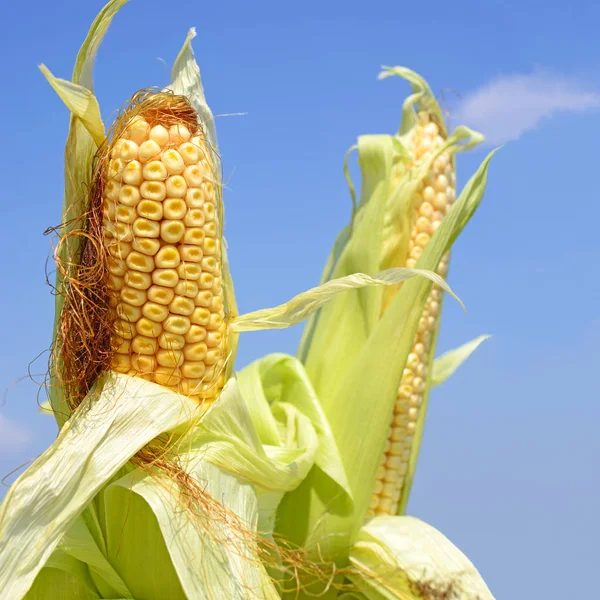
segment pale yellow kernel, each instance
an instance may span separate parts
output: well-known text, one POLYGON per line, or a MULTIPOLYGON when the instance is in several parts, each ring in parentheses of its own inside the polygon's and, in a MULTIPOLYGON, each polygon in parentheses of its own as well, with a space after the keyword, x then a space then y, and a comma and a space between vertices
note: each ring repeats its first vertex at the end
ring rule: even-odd
POLYGON ((177 295, 183 296, 194 299, 198 294, 198 286, 196 282, 187 280, 180 280, 178 284, 176 285, 174 290, 177 295))
POLYGON ((200 157, 200 152, 198 147, 192 143, 188 142, 181 144, 178 148, 178 150, 185 163, 188 165, 196 164, 200 157))
POLYGON ((204 213, 205 219, 206 221, 210 221, 214 219, 216 215, 216 210, 215 205, 209 202, 205 202, 203 205, 202 209, 204 213))
POLYGON ((406 364, 409 368, 413 369, 420 363, 420 359, 418 355, 412 352, 408 355, 406 364))
POLYGON ((216 347, 220 345, 223 337, 220 331, 211 331, 207 332, 206 341, 206 345, 210 348, 216 347))
POLYGON ((135 329, 134 330, 135 325, 126 320, 118 319, 114 322, 113 331, 116 336, 121 339, 126 339, 130 340, 134 337, 135 329))
POLYGON ((122 302, 117 307, 116 311, 118 316, 122 319, 126 321, 133 322, 137 321, 141 317, 142 313, 141 308, 134 306, 130 305, 126 303, 122 302))
POLYGON ((164 183, 157 181, 144 181, 140 187, 140 193, 143 198, 160 202, 166 198, 166 188, 164 183))
POLYGON ((209 273, 202 273, 199 280, 198 285, 200 289, 211 289, 213 285, 215 277, 211 274, 209 273))
POLYGON ((191 344, 187 344, 184 346, 183 353, 186 360, 193 361, 202 361, 206 357, 208 350, 207 345, 202 342, 191 344))
POLYGON ((121 146, 122 146, 124 140, 120 137, 113 145, 111 151, 111 158, 115 159, 116 158, 120 157, 121 146))
POLYGON ((214 202, 215 196, 215 192, 213 182, 205 180, 200 188, 203 190, 205 201, 214 202))
POLYGON ((122 145, 121 143, 120 158, 124 161, 132 161, 138 158, 138 144, 132 140, 123 140, 122 145))
POLYGON ((211 306, 210 307, 212 312, 220 312, 223 308, 223 297, 220 295, 216 296, 214 296, 211 302, 211 306))
POLYGON ((423 343, 419 342, 418 342, 416 343, 415 343, 412 349, 412 351, 416 354, 417 354, 423 358, 425 353, 426 349, 423 343))
POLYGON ((160 236, 163 241, 172 244, 179 242, 184 237, 185 231, 185 227, 180 220, 173 220, 167 219, 160 222, 160 236))
POLYGON ((432 205, 435 199, 436 193, 433 187, 431 186, 426 186, 423 191, 422 194, 423 201, 428 203, 432 205))
POLYGON ((419 246, 413 246, 410 250, 409 254, 410 258, 415 259, 415 263, 421 255, 423 250, 423 247, 419 246))
POLYGON ((155 181, 163 181, 167 179, 168 175, 167 169, 163 163, 159 160, 154 160, 146 163, 143 167, 143 176, 146 180, 155 181))
POLYGON ((175 144, 181 144, 190 140, 191 134, 186 126, 182 124, 175 124, 170 127, 169 132, 169 142, 175 144))
POLYGON ((415 243, 422 248, 425 248, 428 243, 430 239, 429 235, 425 233, 419 233, 415 238, 415 243))
POLYGON ((158 344, 161 348, 166 349, 182 349, 185 344, 185 340, 184 336, 168 332, 163 332, 158 339, 158 344))
POLYGON ((201 169, 196 165, 190 165, 185 168, 183 175, 189 187, 198 187, 202 184, 203 180, 203 173, 201 169))
POLYGON ((143 142, 139 147, 138 155, 140 162, 144 163, 156 157, 160 154, 161 148, 155 141, 150 139, 143 142))
POLYGON ((167 179, 165 183, 168 197, 176 198, 185 198, 187 191, 187 185, 185 179, 179 175, 173 175, 167 179))
POLYGON ((201 379, 205 375, 206 369, 204 362, 193 362, 189 361, 185 362, 181 368, 182 375, 187 378, 194 379, 201 379))
POLYGON ((202 270, 214 274, 218 269, 218 262, 214 256, 207 256, 202 259, 200 263, 202 270))
POLYGON ((221 315, 217 313, 212 313, 210 319, 209 324, 206 326, 207 330, 218 330, 220 329, 223 322, 223 319, 221 315))
POLYGON ((125 273, 125 284, 128 286, 136 289, 145 290, 149 288, 151 284, 151 276, 147 273, 132 270, 125 273))
POLYGON ((109 161, 108 173, 108 178, 115 180, 119 183, 122 179, 122 175, 125 165, 124 161, 119 158, 114 158, 109 161))
POLYGON ((203 256, 203 251, 200 246, 188 245, 182 245, 179 249, 179 253, 182 260, 192 262, 200 262, 203 256))
POLYGON ((434 210, 432 205, 428 202, 423 202, 420 206, 418 210, 420 216, 430 220, 433 214, 434 210))
POLYGON ((152 127, 149 134, 149 138, 155 142, 161 147, 166 145, 169 141, 169 133, 167 129, 161 125, 157 125, 152 127))
POLYGON ((126 135, 132 140, 139 146, 148 136, 150 131, 150 127, 146 121, 140 116, 134 118, 128 126, 126 130, 126 135))
POLYGON ((182 350, 172 349, 158 349, 156 356, 158 364, 164 367, 178 367, 182 365, 184 361, 184 356, 182 350))
POLYGON ((222 358, 222 353, 221 349, 214 348, 208 350, 204 359, 205 365, 216 365, 222 358))
POLYGON ((134 306, 142 306, 146 301, 146 292, 143 290, 132 288, 125 286, 121 291, 121 299, 125 302, 130 304, 134 306))
MULTIPOLYGON (((213 298, 212 290, 200 290, 196 296, 195 295, 194 301, 196 306, 205 307, 211 307, 213 298)), ((212 282, 211 285, 212 288, 212 282)))
POLYGON ((405 451, 405 449, 404 442, 394 442, 391 446, 389 454, 391 456, 402 456, 405 451))
POLYGON ((174 269, 156 269, 152 274, 152 279, 154 284, 164 287, 174 288, 179 281, 179 277, 177 273, 174 269))
POLYGON ((122 259, 111 257, 107 261, 107 265, 109 272, 116 276, 121 277, 125 276, 127 269, 126 262, 122 259))
POLYGON ((203 307, 196 307, 191 315, 190 319, 191 323, 202 326, 206 328, 210 322, 211 313, 207 308, 203 307))
POLYGON ((185 200, 188 207, 193 208, 201 208, 204 203, 204 195, 201 189, 195 188, 189 188, 186 193, 185 200))
POLYGON ((424 217, 419 217, 415 223, 415 227, 418 232, 421 232, 429 234, 431 233, 431 224, 430 220, 424 217))
POLYGON ((158 222, 149 220, 144 218, 137 218, 133 225, 133 233, 137 236, 141 237, 154 238, 158 238, 160 235, 160 226, 158 222))
POLYGON ((152 373, 155 371, 157 364, 156 358, 153 356, 140 354, 136 355, 133 355, 131 360, 132 366, 135 369, 141 374, 147 374, 152 373))
POLYGON ((140 217, 155 221, 161 221, 163 214, 163 210, 162 203, 154 200, 144 199, 137 205, 137 211, 140 217))
POLYGON ((133 338, 131 349, 136 353, 146 355, 153 355, 157 352, 158 348, 157 340, 155 338, 142 335, 137 335, 133 338))
POLYGON ((105 198, 103 202, 103 214, 105 219, 109 220, 114 221, 116 217, 116 206, 115 202, 107 198, 105 198))
POLYGON ((120 301, 118 296, 114 294, 109 294, 108 303, 109 307, 115 309, 119 302, 120 301))
POLYGON ((415 268, 417 261, 416 259, 412 258, 408 258, 406 261, 406 267, 409 268, 415 268))
POLYGON ((134 249, 142 253, 150 256, 154 256, 158 251, 160 247, 160 241, 154 238, 136 237, 132 243, 134 249))
POLYGON ((187 206, 185 202, 182 198, 166 198, 163 203, 163 213, 165 219, 182 219, 185 215, 187 211, 187 206))
POLYGON ((197 134, 190 139, 190 143, 199 148, 199 150, 203 150, 204 143, 202 135, 197 134))
POLYGON ((127 257, 126 261, 129 268, 139 271, 147 273, 151 273, 155 269, 155 265, 154 261, 152 257, 141 253, 136 251, 132 251, 127 257))
POLYGON ((183 279, 193 280, 194 281, 199 279, 203 270, 199 264, 195 263, 186 262, 182 261, 182 263, 178 266, 177 271, 180 278, 183 279))
POLYGON ((198 227, 189 227, 185 232, 183 240, 183 244, 199 245, 199 246, 203 244, 206 235, 203 229, 198 227))
POLYGON ((143 179, 142 170, 142 166, 140 162, 136 160, 131 160, 125 167, 122 173, 122 181, 129 185, 140 185, 143 179))
POLYGON ((169 312, 168 307, 164 306, 164 305, 152 302, 146 302, 143 306, 141 310, 142 315, 152 321, 161 323, 168 316, 169 312))
POLYGON ((115 218, 119 221, 130 224, 134 222, 137 217, 137 214, 135 208, 124 204, 119 204, 116 208, 115 214, 115 218))
POLYGON ((113 348, 114 352, 122 354, 130 354, 131 350, 131 345, 132 341, 115 337, 113 340, 113 348))
POLYGON ((182 158, 178 152, 174 149, 170 149, 163 151, 161 159, 168 171, 172 175, 176 175, 181 174, 184 170, 185 164, 182 158))
POLYGON ((107 248, 109 253, 112 257, 117 258, 125 259, 132 250, 132 244, 125 242, 116 242, 109 244, 107 248))
POLYGON ((206 219, 204 211, 201 207, 197 209, 189 209, 184 219, 185 225, 189 227, 200 227, 204 225, 206 219))
POLYGON ((112 358, 111 366, 116 370, 120 372, 128 372, 131 366, 131 359, 129 355, 115 353, 112 358))
POLYGON ((117 222, 115 224, 115 238, 120 242, 131 242, 133 239, 133 231, 132 227, 129 223, 117 222))
POLYGON ((180 264, 181 260, 180 254, 176 246, 169 245, 163 245, 155 257, 155 263, 157 268, 166 269, 175 269, 180 264))
MULTIPOLYGON (((448 200, 444 192, 437 193, 433 202, 433 205, 436 211, 444 211, 448 204, 448 200)), ((434 219, 436 214, 434 213, 434 219)), ((443 214, 442 217, 443 219, 443 214)))
POLYGON ((158 366, 154 372, 154 376, 156 383, 166 386, 177 386, 181 379, 181 374, 179 369, 171 367, 158 366))
POLYGON ((146 317, 142 317, 141 319, 136 322, 136 329, 139 334, 146 337, 153 338, 158 338, 162 330, 161 323, 151 320, 146 317))
POLYGON ((120 188, 118 199, 121 203, 128 206, 135 207, 139 202, 141 198, 140 191, 138 187, 131 185, 125 185, 120 188))
POLYGON ((163 326, 164 330, 173 333, 180 335, 185 335, 190 329, 191 324, 189 318, 185 316, 179 315, 171 315, 164 321, 163 326))
POLYGON ((120 276, 110 273, 108 277, 107 283, 108 289, 114 291, 119 291, 123 288, 124 282, 124 277, 120 276))
POLYGON ((202 247, 204 255, 217 255, 219 248, 219 242, 217 239, 210 237, 206 237, 203 243, 202 247))
POLYGON ((168 305, 174 297, 174 291, 172 288, 164 287, 157 285, 152 285, 148 290, 147 296, 150 301, 160 304, 164 305, 168 305))
POLYGON ((192 324, 189 330, 185 335, 184 338, 186 342, 191 344, 204 341, 208 336, 207 332, 205 328, 201 326, 196 324, 192 324))
POLYGON ((175 314, 180 315, 190 316, 195 310, 195 306, 193 300, 189 298, 182 296, 175 295, 175 296, 169 305, 169 309, 171 313, 175 314))
POLYGON ((398 392, 398 398, 409 398, 411 393, 412 393, 412 389, 410 386, 406 385, 401 385, 398 392))
POLYGON ((434 187, 437 192, 445 192, 445 191, 448 186, 448 180, 446 176, 442 174, 436 177, 434 187))
POLYGON ((119 183, 113 180, 109 180, 106 184, 104 188, 104 196, 110 200, 116 201, 118 198, 121 186, 119 183))

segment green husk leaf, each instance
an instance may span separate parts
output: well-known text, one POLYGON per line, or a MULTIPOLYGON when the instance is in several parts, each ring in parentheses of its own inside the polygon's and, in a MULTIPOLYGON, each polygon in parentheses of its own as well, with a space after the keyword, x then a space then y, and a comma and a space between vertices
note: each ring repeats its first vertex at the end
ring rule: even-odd
POLYGON ((349 577, 369 600, 434 600, 445 598, 460 598, 464 600, 493 600, 493 596, 474 566, 461 551, 437 530, 416 518, 405 516, 375 517, 361 529, 357 540, 350 552, 350 561, 355 571, 349 577))
POLYGON ((253 331, 268 329, 286 328, 301 322, 314 313, 341 293, 349 290, 381 286, 389 286, 403 282, 412 277, 419 275, 434 282, 460 301, 442 278, 434 272, 423 269, 394 268, 378 273, 373 277, 360 273, 356 273, 340 278, 331 280, 320 286, 311 289, 296 296, 289 301, 273 308, 263 309, 242 315, 232 320, 231 325, 232 330, 236 332, 253 331))
MULTIPOLYGON (((69 131, 65 149, 64 172, 65 187, 61 221, 64 225, 61 231, 61 236, 66 236, 80 225, 80 219, 87 209, 86 201, 92 172, 91 166, 93 157, 98 147, 97 142, 77 115, 71 113, 69 131)), ((112 0, 100 12, 94 21, 77 55, 71 81, 73 85, 89 90, 93 95, 93 67, 98 48, 114 16, 128 0, 112 0)), ((65 399, 61 384, 53 367, 50 374, 49 397, 58 426, 62 427, 71 412, 65 399)), ((55 294, 55 316, 53 330, 53 348, 57 349, 60 314, 64 303, 63 291, 64 283, 60 270, 57 270, 55 286, 58 293, 55 294)), ((76 256, 78 249, 78 237, 73 235, 67 243, 62 245, 57 258, 63 262, 76 256)), ((88 99, 94 113, 92 96, 88 99)), ((91 129, 97 131, 98 125, 91 129)))
POLYGON ((214 150, 219 151, 213 114, 206 101, 199 67, 195 59, 191 42, 196 35, 196 29, 191 27, 185 41, 174 63, 172 70, 172 82, 169 87, 173 92, 187 97, 198 114, 207 134, 207 140, 214 150))
POLYGON ((25 597, 26 600, 57 600, 57 590, 60 590, 60 597, 70 600, 93 600, 101 597, 93 586, 93 582, 89 582, 89 574, 86 578, 92 587, 88 587, 84 581, 86 577, 86 570, 85 565, 68 557, 56 554, 48 561, 48 565, 42 569, 36 578, 30 590, 25 597))
POLYGON ((198 407, 186 397, 139 378, 111 373, 103 377, 65 425, 56 440, 10 488, 0 508, 0 553, 4 558, 0 574, 0 588, 9 598, 16 600, 23 597, 63 536, 69 529, 87 504, 109 479, 141 448, 158 435, 190 420, 198 407))
POLYGON ((482 335, 458 347, 443 354, 434 360, 431 378, 431 385, 434 386, 442 384, 452 376, 456 371, 470 356, 479 346, 482 342, 490 338, 490 335, 482 335))
POLYGON ((63 79, 56 78, 45 65, 41 64, 39 68, 57 94, 63 101, 72 114, 79 119, 93 139, 95 143, 98 147, 102 144, 105 138, 105 131, 100 112, 99 104, 93 93, 88 89, 84 87, 63 79))

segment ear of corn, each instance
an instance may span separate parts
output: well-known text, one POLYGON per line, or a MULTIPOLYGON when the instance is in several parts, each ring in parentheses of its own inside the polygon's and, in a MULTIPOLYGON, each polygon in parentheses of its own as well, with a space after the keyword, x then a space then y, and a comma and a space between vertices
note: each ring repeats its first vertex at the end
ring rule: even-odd
MULTIPOLYGON (((213 156, 197 123, 165 121, 151 106, 148 111, 141 110, 112 143, 104 174, 104 239, 108 253, 110 301, 114 309, 114 354, 111 367, 116 371, 138 376, 178 390, 198 400, 215 398, 224 384, 224 368, 227 341, 222 276, 220 211, 218 207, 220 196, 213 156)), ((165 94, 165 118, 173 99, 165 94)))
MULTIPOLYGON (((428 385, 430 363, 433 355, 442 302, 442 290, 435 285, 426 300, 414 341, 407 358, 396 400, 382 460, 377 472, 377 479, 369 508, 369 515, 395 514, 405 510, 410 490, 409 465, 416 462, 412 455, 418 451, 417 426, 425 407, 425 395, 428 385)), ((406 255, 397 257, 394 266, 415 267, 422 252, 450 209, 455 198, 455 174, 453 168, 453 159, 449 151, 435 157, 425 180, 421 182, 409 206, 410 216, 410 232, 406 255)), ((422 110, 418 116, 418 123, 411 132, 408 142, 408 148, 412 162, 418 163, 437 153, 444 145, 443 131, 428 112, 422 110)), ((445 278, 448 272, 449 254, 441 259, 437 272, 445 278)), ((382 313, 386 309, 396 290, 385 290, 382 304, 382 313)), ((391 173, 392 181, 399 181, 403 175, 397 164, 391 173)))

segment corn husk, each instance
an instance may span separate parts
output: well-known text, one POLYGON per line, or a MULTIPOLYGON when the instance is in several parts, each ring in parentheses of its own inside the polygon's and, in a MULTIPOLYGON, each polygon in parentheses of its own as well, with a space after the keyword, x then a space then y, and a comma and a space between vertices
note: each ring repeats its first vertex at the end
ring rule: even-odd
POLYGON ((446 598, 456 598, 462 600, 493 600, 491 593, 478 572, 466 556, 441 533, 421 520, 407 516, 386 516, 374 518, 363 527, 350 553, 350 561, 355 571, 350 577, 368 600, 436 600, 446 598))

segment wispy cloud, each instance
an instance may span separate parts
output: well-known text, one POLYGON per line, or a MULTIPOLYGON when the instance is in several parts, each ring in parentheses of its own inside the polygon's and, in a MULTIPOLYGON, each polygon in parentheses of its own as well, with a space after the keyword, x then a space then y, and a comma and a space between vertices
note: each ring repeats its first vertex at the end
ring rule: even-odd
POLYGON ((0 413, 0 452, 14 451, 23 449, 33 440, 33 432, 27 428, 20 425, 16 422, 7 418, 0 413))
POLYGON ((600 108, 600 93, 584 82, 573 78, 546 72, 536 72, 529 74, 517 74, 502 76, 492 80, 465 97, 459 106, 456 116, 460 122, 480 131, 485 135, 487 143, 495 145, 518 139, 523 133, 539 126, 543 119, 549 118, 560 112, 581 112, 600 108))

